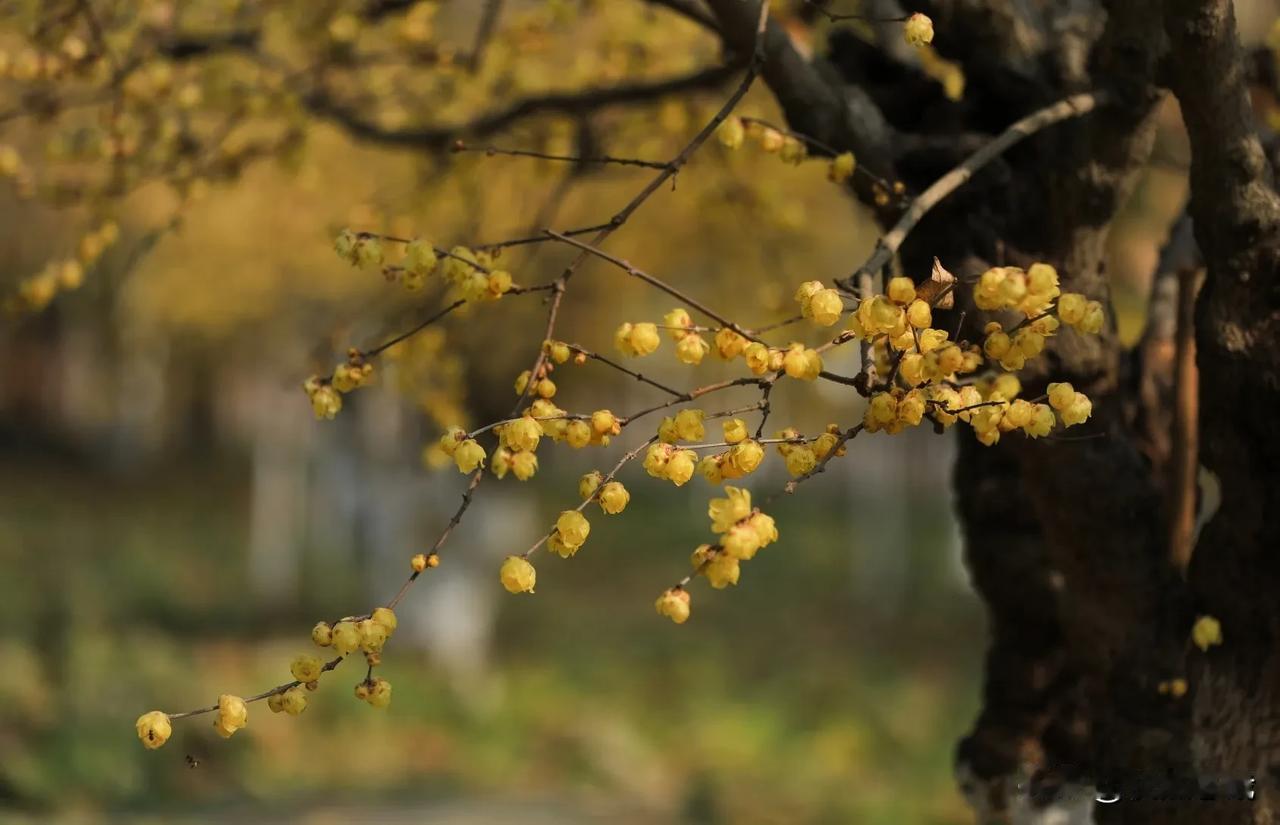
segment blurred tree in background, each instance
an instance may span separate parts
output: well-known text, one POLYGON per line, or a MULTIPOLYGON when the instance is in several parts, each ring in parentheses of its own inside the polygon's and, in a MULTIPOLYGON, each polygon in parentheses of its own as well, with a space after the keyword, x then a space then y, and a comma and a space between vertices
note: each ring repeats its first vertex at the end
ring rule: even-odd
MULTIPOLYGON (((7 314, 0 340, 0 544, 7 574, 0 585, 0 802, 30 816, 391 818, 416 812, 439 821, 831 822, 1030 821, 1089 815, 1095 792, 1120 791, 1096 816, 1126 822, 1267 822, 1276 803, 1276 564, 1264 532, 1276 460, 1277 199, 1269 184, 1276 73, 1268 3, 1238 3, 1244 52, 1226 0, 1051 3, 980 0, 755 3, 743 0, 15 2, 0 3, 0 296, 7 314), (173 743, 152 755, 121 734, 143 707, 202 707, 222 691, 277 684, 309 623, 386 602, 412 554, 442 548, 452 551, 401 606, 397 643, 378 669, 398 690, 385 714, 349 701, 346 664, 299 726, 252 705, 249 737, 222 744, 202 721, 173 720, 173 743), (649 602, 704 540, 702 479, 681 490, 683 461, 733 483, 741 436, 719 426, 740 416, 768 455, 749 486, 782 532, 778 548, 732 552, 733 528, 693 562, 718 587, 752 559, 733 595, 698 592, 690 625, 658 627, 649 602), (632 423, 606 458, 543 448, 534 485, 459 477, 437 436, 454 425, 485 445, 489 469, 521 471, 519 423, 494 429, 541 394, 538 430, 572 442, 601 407, 632 423), (499 600, 497 568, 529 545, 573 555, 572 526, 548 515, 582 502, 592 547, 569 563, 539 562, 538 600, 499 600), (616 519, 574 490, 584 471, 621 469, 631 456, 659 479, 625 478, 633 498, 616 519), (955 441, 954 490, 971 580, 985 603, 990 635, 978 698, 979 617, 960 590, 946 470, 955 441), (1254 802, 1174 803, 1150 796, 1198 794, 1207 779, 1259 779, 1254 802), (659 354, 633 362, 614 350, 617 325, 659 319, 659 354), (685 405, 711 410, 705 426, 679 419, 657 426, 685 405), (1109 308, 1099 336, 1082 317, 1090 300, 1109 308), (844 480, 777 497, 821 473, 844 480), (874 294, 896 316, 873 329, 874 294), (948 338, 963 368, 937 368, 948 338), (704 442, 691 457, 664 442, 704 442), (349 391, 369 364, 373 387, 349 391)), ((659 599, 659 610, 683 622, 687 579, 659 599)), ((649 329, 618 332, 623 352, 649 349, 649 329)))

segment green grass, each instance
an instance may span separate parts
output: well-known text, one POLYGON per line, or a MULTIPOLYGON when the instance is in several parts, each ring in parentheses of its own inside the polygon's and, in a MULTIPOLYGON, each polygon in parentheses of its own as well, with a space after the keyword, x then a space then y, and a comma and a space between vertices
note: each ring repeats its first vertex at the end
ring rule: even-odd
MULTIPOLYGON (((200 719, 176 723, 173 741, 159 752, 145 752, 133 738, 132 721, 143 709, 194 706, 223 691, 247 693, 280 681, 316 617, 308 598, 306 610, 268 612, 245 597, 245 474, 237 467, 180 467, 122 480, 79 468, 0 467, 0 545, 16 549, 18 575, 0 581, 0 721, 5 757, 0 763, 0 806, 44 816, 114 812, 200 819, 253 811, 317 811, 334 804, 412 806, 451 800, 550 800, 581 810, 639 810, 644 822, 751 823, 899 823, 968 821, 950 779, 950 751, 975 714, 982 635, 978 604, 955 589, 940 549, 948 523, 944 504, 917 520, 915 535, 906 615, 889 623, 853 595, 851 554, 864 553, 834 480, 774 507, 783 539, 745 566, 740 586, 724 592, 694 586, 694 619, 679 628, 656 616, 651 600, 686 570, 689 551, 706 536, 705 518, 691 512, 687 492, 637 482, 631 507, 619 518, 594 517, 591 541, 572 561, 542 557, 537 595, 502 598, 492 678, 462 694, 418 652, 390 644, 382 671, 396 688, 389 711, 376 712, 349 697, 361 674, 349 663, 326 679, 303 718, 273 717, 256 704, 247 731, 224 743, 200 719)), ((354 599, 360 571, 336 569, 321 574, 345 600, 354 599)), ((429 575, 411 598, 429 598, 429 575)), ((561 505, 548 498, 542 511, 550 515, 561 505)), ((568 479, 540 489, 570 489, 568 479)))

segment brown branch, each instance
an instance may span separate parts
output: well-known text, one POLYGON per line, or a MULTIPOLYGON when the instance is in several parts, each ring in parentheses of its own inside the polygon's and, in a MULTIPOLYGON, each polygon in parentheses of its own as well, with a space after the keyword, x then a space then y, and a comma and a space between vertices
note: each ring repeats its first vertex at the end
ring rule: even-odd
POLYGON ((1086 115, 1108 98, 1105 92, 1090 92, 1071 96, 1031 114, 1017 121, 936 181, 915 199, 893 228, 880 239, 872 256, 852 275, 837 283, 848 292, 857 294, 859 277, 874 274, 890 263, 906 239, 927 213, 972 178, 975 173, 1016 144, 1039 131, 1064 120, 1086 115))
POLYGON ((598 257, 614 265, 628 274, 641 280, 668 294, 727 328, 753 341, 760 341, 752 333, 704 304, 657 278, 633 266, 626 261, 603 251, 591 244, 581 242, 551 230, 547 230, 547 235, 560 241, 578 248, 584 252, 598 257))
POLYGON ((731 77, 740 67, 733 65, 722 65, 700 69, 685 75, 653 81, 640 81, 570 92, 561 92, 520 99, 504 107, 480 115, 469 121, 450 125, 400 129, 389 129, 367 120, 355 109, 340 103, 320 89, 300 96, 301 102, 313 115, 336 123, 358 138, 389 145, 439 150, 446 147, 457 138, 465 136, 476 138, 494 134, 527 117, 546 114, 583 115, 614 105, 645 102, 680 93, 718 87, 731 77))
POLYGON ((595 156, 561 155, 521 149, 509 149, 492 146, 473 147, 458 139, 451 147, 453 153, 472 152, 481 152, 489 156, 501 155, 539 159, 560 162, 568 162, 578 164, 589 164, 633 166, 655 169, 664 169, 666 164, 661 162, 639 159, 614 157, 609 155, 595 156))
POLYGON ((1197 503, 1199 457, 1198 440, 1198 408, 1199 386, 1196 357, 1194 311, 1201 270, 1188 269, 1178 272, 1177 320, 1173 372, 1173 413, 1168 493, 1170 559, 1180 569, 1185 569, 1192 554, 1197 503))

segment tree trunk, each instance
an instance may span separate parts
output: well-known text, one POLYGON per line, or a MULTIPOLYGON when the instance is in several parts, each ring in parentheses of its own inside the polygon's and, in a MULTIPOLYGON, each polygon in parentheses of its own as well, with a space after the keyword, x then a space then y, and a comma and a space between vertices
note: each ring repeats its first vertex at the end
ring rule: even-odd
MULTIPOLYGON (((926 216, 899 251, 904 273, 925 278, 935 255, 960 277, 973 277, 989 266, 1044 261, 1059 267, 1064 289, 1108 301, 1103 249, 1113 220, 1151 148, 1156 108, 1166 87, 1182 104, 1193 151, 1191 217, 1208 272, 1195 313, 1203 462, 1222 484, 1222 507, 1202 532, 1188 569, 1171 549, 1169 461, 1149 429, 1169 420, 1166 394, 1140 391, 1144 385, 1172 386, 1171 359, 1145 359, 1124 353, 1114 331, 1088 340, 1066 329, 1055 339, 1045 366, 1021 374, 1027 398, 1041 394, 1047 378, 1070 381, 1095 399, 1085 438, 1007 439, 988 449, 964 433, 954 481, 974 585, 988 606, 992 633, 981 714, 957 751, 958 775, 982 822, 1032 821, 1082 789, 1109 795, 1093 811, 1098 822, 1270 822, 1280 779, 1280 556, 1265 535, 1266 515, 1280 509, 1280 275, 1280 206, 1253 125, 1230 0, 1128 0, 1033 3, 1010 0, 921 0, 910 5, 934 17, 938 52, 962 65, 968 82, 963 102, 952 102, 917 66, 845 32, 833 35, 829 64, 801 60, 780 29, 768 38, 765 77, 793 127, 841 150, 854 149, 874 173, 919 192, 1014 120, 1075 92, 1103 88, 1106 101, 1090 116, 1057 125, 1008 151, 926 216), (1187 641, 1191 624, 1200 613, 1220 618, 1226 642, 1203 655, 1187 641), (1256 799, 1239 801, 1244 784, 1220 783, 1202 800, 1207 782, 1257 777, 1256 799), (1189 694, 1159 689, 1177 679, 1188 679, 1189 694)), ((751 14, 740 0, 708 0, 732 50, 747 47, 751 14)), ((984 318, 969 306, 961 337, 978 339, 984 318)), ((881 206, 877 214, 888 226, 898 216, 881 206)))

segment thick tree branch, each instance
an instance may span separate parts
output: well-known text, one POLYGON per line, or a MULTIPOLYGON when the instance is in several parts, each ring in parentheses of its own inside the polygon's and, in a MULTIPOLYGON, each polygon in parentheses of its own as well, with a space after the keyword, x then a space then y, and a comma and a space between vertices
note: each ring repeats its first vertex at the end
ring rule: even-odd
POLYGON ((611 86, 524 98, 463 123, 402 129, 390 129, 365 119, 356 109, 332 98, 327 92, 318 90, 303 95, 303 103, 313 115, 334 122, 358 138, 396 146, 439 149, 460 137, 478 138, 494 134, 527 117, 546 114, 581 115, 614 105, 645 102, 684 92, 718 88, 741 71, 742 64, 728 64, 706 68, 681 76, 654 81, 639 81, 611 86))
POLYGON ((1201 774, 1259 776, 1263 812, 1272 817, 1280 807, 1280 607, 1273 594, 1280 591, 1280 557, 1275 553, 1274 518, 1280 507, 1280 486, 1274 483, 1280 452, 1274 413, 1280 399, 1280 199, 1272 186, 1272 173, 1254 127, 1245 71, 1230 0, 1169 0, 1165 25, 1171 42, 1170 85, 1180 102, 1192 149, 1190 213, 1206 265, 1206 279, 1197 303, 1196 342, 1200 381, 1201 449, 1204 464, 1219 477, 1222 505, 1202 531, 1187 572, 1198 610, 1216 616, 1223 626, 1224 645, 1195 660, 1193 747, 1201 774))
MULTIPOLYGON (((794 48, 784 27, 771 20, 764 42, 765 60, 762 75, 784 112, 791 128, 842 151, 852 151, 861 163, 883 178, 893 179, 893 132, 880 111, 862 90, 852 87, 842 87, 834 71, 824 64, 809 61, 794 48)), ((736 54, 746 54, 754 40, 754 22, 759 3, 740 0, 707 0, 721 28, 726 46, 736 54)), ((857 182, 860 197, 869 203, 874 196, 870 180, 863 178, 857 182)))

